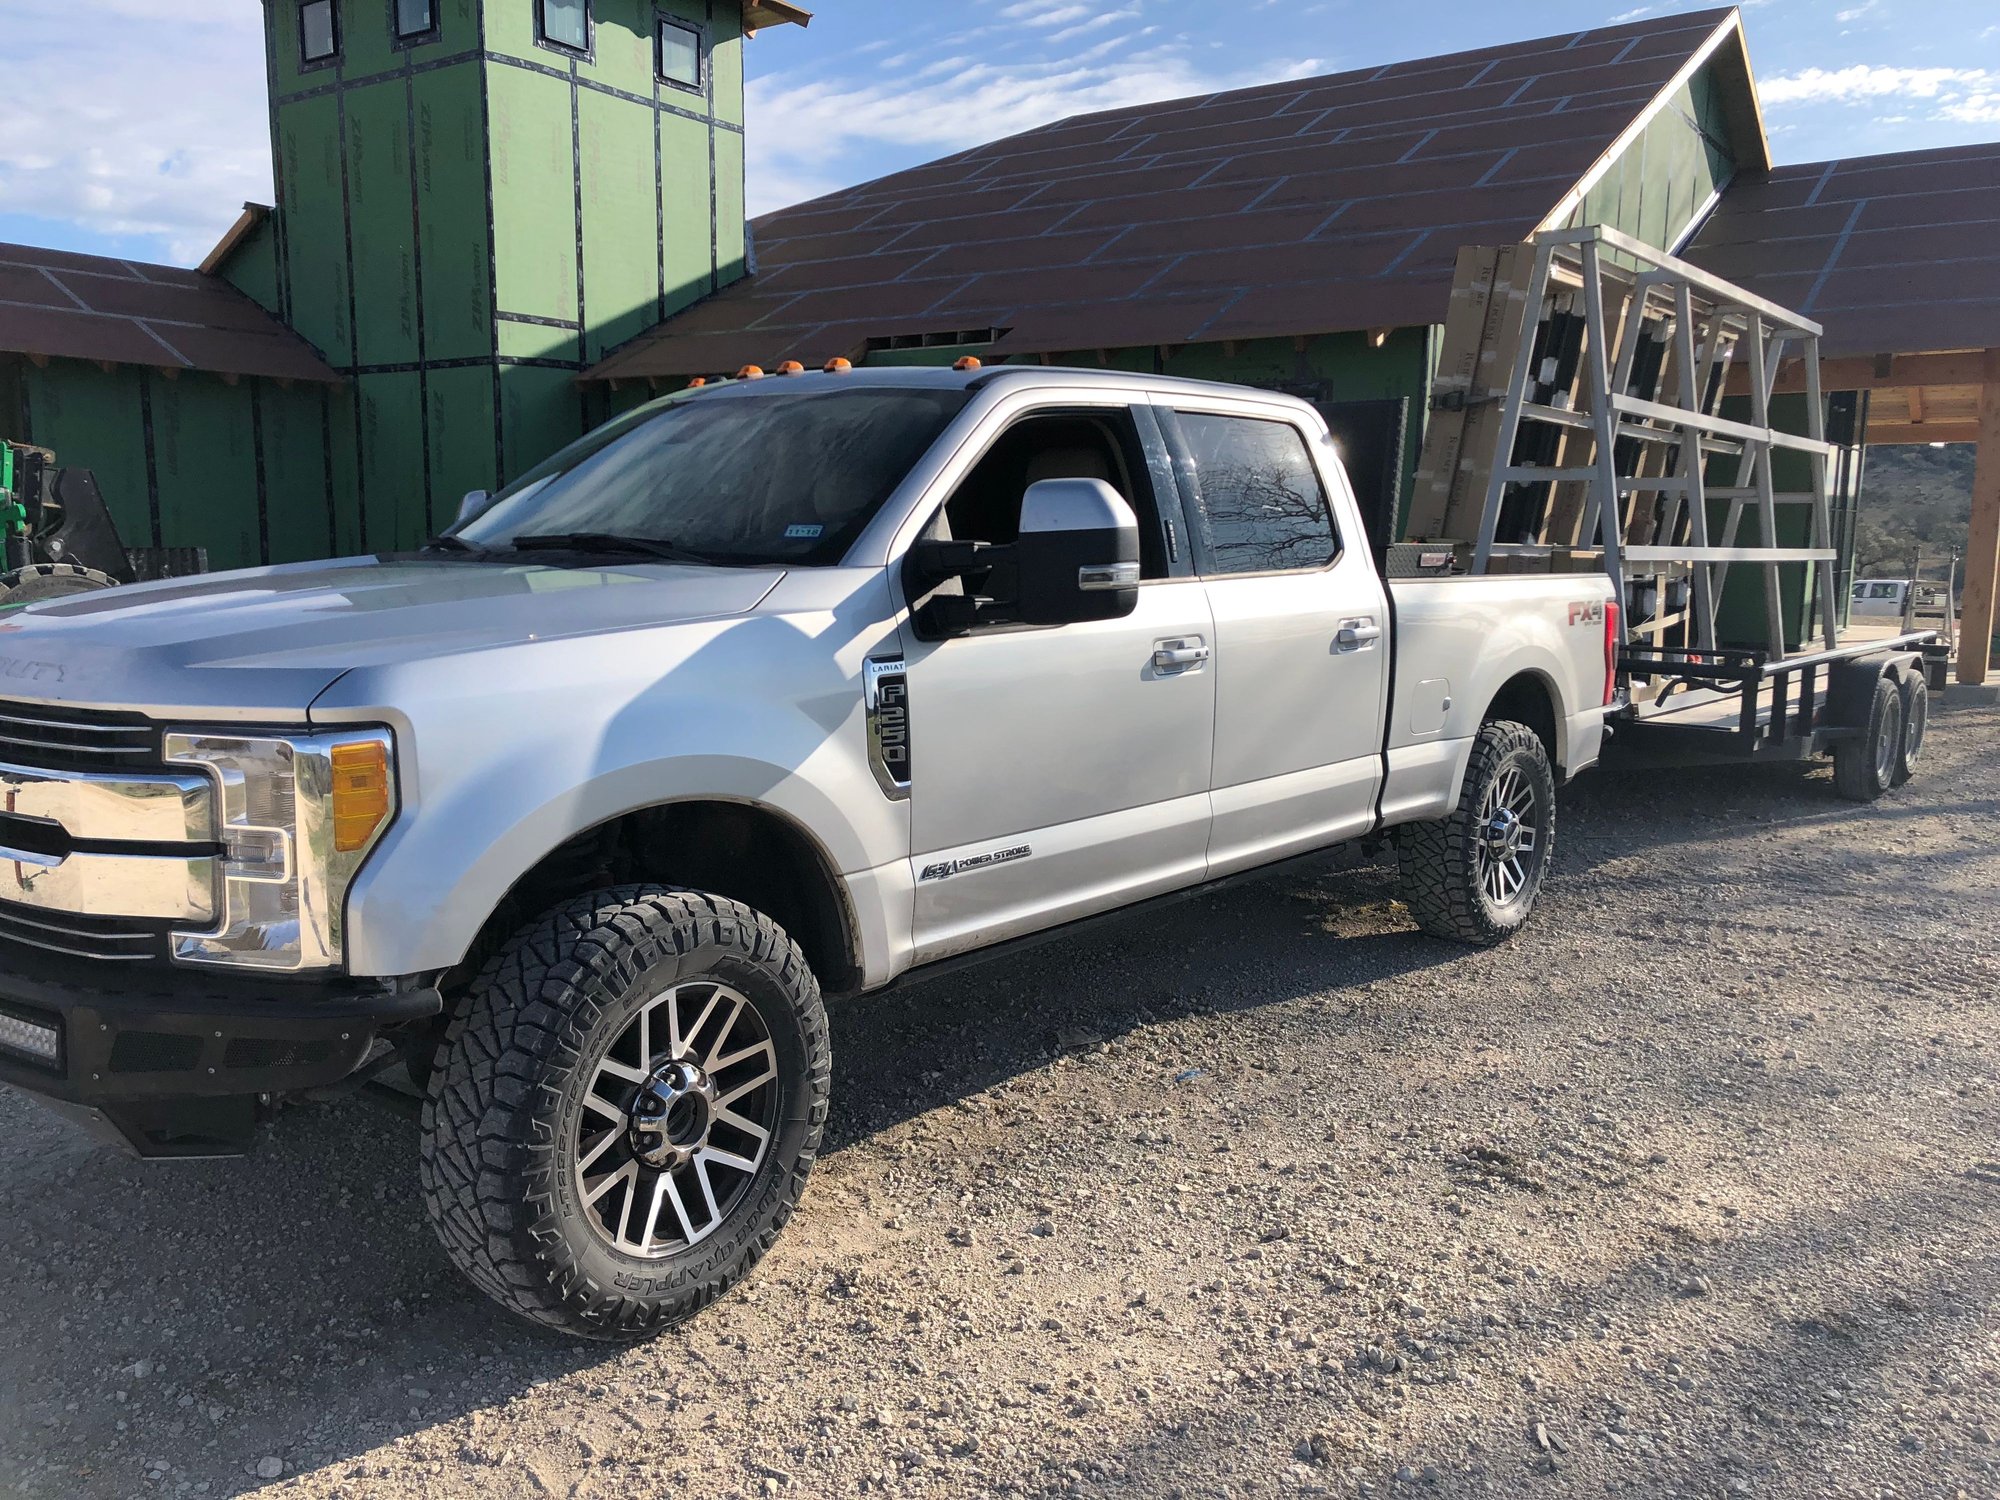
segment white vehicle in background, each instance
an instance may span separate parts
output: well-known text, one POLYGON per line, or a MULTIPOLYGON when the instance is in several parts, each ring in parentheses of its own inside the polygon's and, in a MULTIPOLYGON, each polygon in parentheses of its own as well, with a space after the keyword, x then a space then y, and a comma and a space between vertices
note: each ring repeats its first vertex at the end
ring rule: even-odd
POLYGON ((1911 604, 1911 591, 1915 591, 1914 607, 1916 611, 1937 612, 1943 608, 1944 588, 1936 583, 1903 579, 1871 579, 1856 580, 1852 587, 1850 613, 1855 616, 1884 617, 1902 617, 1911 604))
POLYGON ((857 996, 934 965, 1363 839, 1393 842, 1405 900, 1426 932, 1474 944, 1504 940, 1530 916, 1555 851, 1559 786, 1597 761, 1613 691, 1619 612, 1604 574, 1382 581, 1325 424, 1305 403, 1262 391, 1089 370, 832 371, 682 392, 617 419, 488 500, 421 553, 219 574, 27 608, 0 627, 0 1079, 81 1116, 145 1156, 238 1152, 280 1096, 404 1068, 424 1094, 419 1159, 427 1206, 449 1255, 474 1283, 521 1315, 584 1337, 637 1338, 704 1307, 759 1260, 800 1200, 829 1106, 828 996, 857 996))

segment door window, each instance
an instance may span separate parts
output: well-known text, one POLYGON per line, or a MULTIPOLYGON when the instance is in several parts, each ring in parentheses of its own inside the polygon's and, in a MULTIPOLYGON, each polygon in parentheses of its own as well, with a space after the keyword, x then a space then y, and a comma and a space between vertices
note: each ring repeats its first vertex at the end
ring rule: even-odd
POLYGON ((1169 576, 1169 552, 1146 461, 1130 411, 1104 410, 1038 413, 1009 426, 961 482, 944 507, 930 534, 935 538, 1003 544, 1017 541, 1022 504, 1028 486, 1044 480, 1071 478, 1098 479, 1110 484, 1131 506, 1139 523, 1143 579, 1160 579, 1169 576))
POLYGON ((1219 575, 1311 570, 1323 567, 1339 555, 1340 545, 1325 489, 1303 435, 1289 422, 1178 411, 1175 416, 1194 473, 1205 573, 1219 575))

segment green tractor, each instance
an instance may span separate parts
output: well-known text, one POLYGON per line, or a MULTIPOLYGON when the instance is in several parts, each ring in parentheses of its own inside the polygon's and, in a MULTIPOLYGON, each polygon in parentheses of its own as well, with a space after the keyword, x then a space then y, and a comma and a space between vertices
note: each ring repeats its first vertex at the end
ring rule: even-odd
POLYGON ((4 547, 4 571, 0 571, 0 612, 43 601, 154 579, 198 573, 207 569, 204 548, 125 548, 91 470, 57 467, 53 452, 0 439, 0 542, 4 547))

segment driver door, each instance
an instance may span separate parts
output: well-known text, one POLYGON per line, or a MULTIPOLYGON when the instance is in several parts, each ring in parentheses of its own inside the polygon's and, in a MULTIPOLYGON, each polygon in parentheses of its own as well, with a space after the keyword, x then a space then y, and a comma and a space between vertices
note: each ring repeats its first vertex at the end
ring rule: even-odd
POLYGON ((1214 632, 1202 583, 1196 578, 1163 441, 1149 411, 1126 404, 1080 407, 1072 401, 1060 407, 1003 409, 984 448, 943 500, 927 534, 962 540, 1013 541, 1027 485, 1056 477, 1102 479, 1121 492, 1140 520, 1142 565, 1138 607, 1126 618, 1045 628, 985 627, 945 640, 922 640, 912 618, 904 620, 910 737, 915 957, 923 963, 1195 883, 1206 873, 1215 676, 1204 657, 1214 632))

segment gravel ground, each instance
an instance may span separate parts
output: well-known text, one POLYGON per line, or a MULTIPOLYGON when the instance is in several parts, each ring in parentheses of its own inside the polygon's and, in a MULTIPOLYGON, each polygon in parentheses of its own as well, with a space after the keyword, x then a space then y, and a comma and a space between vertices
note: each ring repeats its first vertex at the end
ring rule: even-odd
POLYGON ((1272 880, 836 1011, 833 1136, 799 1218, 749 1286, 688 1327, 636 1351, 561 1344, 506 1322, 446 1268, 417 1203, 411 1127, 361 1100, 294 1109, 250 1162, 137 1168, 0 1092, 0 1494, 63 1497, 267 1493, 285 1496, 1296 1495, 2000 1496, 2000 711, 1941 715, 1923 776, 1873 809, 1835 802, 1825 769, 1595 774, 1570 794, 1559 874, 1532 930, 1502 951, 1460 952, 1415 936, 1378 867, 1272 880))

